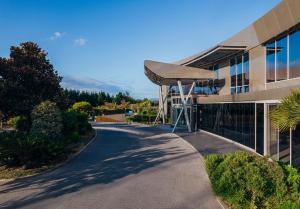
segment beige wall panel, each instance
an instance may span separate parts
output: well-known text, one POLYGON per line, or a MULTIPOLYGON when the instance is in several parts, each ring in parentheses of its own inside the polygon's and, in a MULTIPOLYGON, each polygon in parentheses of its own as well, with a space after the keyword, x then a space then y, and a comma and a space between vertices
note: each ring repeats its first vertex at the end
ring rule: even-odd
POLYGON ((285 0, 286 4, 287 2, 288 8, 292 16, 294 23, 295 24, 299 23, 300 21, 300 14, 299 10, 300 6, 300 1, 298 0, 285 0))
POLYGON ((279 100, 286 96, 290 93, 291 90, 300 90, 300 86, 298 82, 298 85, 294 86, 287 87, 274 89, 265 90, 256 92, 252 92, 240 94, 232 95, 213 95, 206 97, 198 97, 197 100, 198 103, 203 103, 203 104, 207 103, 230 102, 245 102, 252 101, 273 100, 279 100))
POLYGON ((300 78, 294 78, 292 79, 279 81, 277 82, 267 83, 266 85, 266 89, 273 89, 286 87, 299 85, 300 81, 300 78))
POLYGON ((250 91, 253 92, 258 91, 265 90, 265 84, 266 76, 265 69, 266 63, 265 54, 266 52, 264 47, 260 46, 257 47, 249 51, 250 63, 250 73, 249 77, 250 83, 250 91))
POLYGON ((278 5, 278 8, 277 6, 275 10, 274 8, 274 13, 276 17, 277 22, 279 23, 280 31, 275 31, 277 34, 274 35, 276 35, 280 32, 283 31, 285 31, 289 29, 291 25, 295 24, 291 15, 290 11, 286 2, 282 2, 282 3, 278 5))

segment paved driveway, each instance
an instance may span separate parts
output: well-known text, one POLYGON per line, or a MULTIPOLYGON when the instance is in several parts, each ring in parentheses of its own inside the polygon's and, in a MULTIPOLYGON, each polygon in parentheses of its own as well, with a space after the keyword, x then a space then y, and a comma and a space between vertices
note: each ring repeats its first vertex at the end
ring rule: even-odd
POLYGON ((206 209, 221 209, 222 207, 213 194, 204 167, 200 154, 186 142, 174 134, 166 133, 156 128, 137 125, 116 124, 112 125, 98 125, 94 126, 97 130, 97 137, 92 144, 78 156, 64 166, 50 173, 5 184, 0 187, 0 207, 7 208, 37 208, 41 209, 54 208, 70 208, 133 209, 206 209))

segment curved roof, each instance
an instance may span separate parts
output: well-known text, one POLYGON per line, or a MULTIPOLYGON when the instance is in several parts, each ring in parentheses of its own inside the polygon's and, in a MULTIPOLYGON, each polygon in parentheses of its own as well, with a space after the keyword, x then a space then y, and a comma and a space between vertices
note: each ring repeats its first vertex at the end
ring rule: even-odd
POLYGON ((195 80, 204 80, 213 79, 215 78, 215 74, 214 72, 209 70, 191 67, 184 66, 173 64, 159 62, 147 60, 145 60, 144 63, 144 67, 146 76, 154 83, 158 85, 169 85, 176 84, 178 79, 179 80, 180 80, 185 84, 191 83, 195 80))
MULTIPOLYGON (((206 65, 211 64, 211 62, 219 60, 220 56, 216 56, 215 49, 220 46, 233 47, 240 47, 241 49, 248 50, 257 46, 263 44, 271 39, 284 32, 291 29, 296 25, 300 24, 300 14, 299 10, 300 6, 300 0, 282 0, 279 4, 253 23, 232 37, 220 43, 216 46, 204 51, 183 59, 176 62, 174 64, 182 65, 186 65, 196 67, 202 67, 202 68, 206 65), (207 60, 206 54, 210 53, 213 52, 210 57, 213 59, 207 60)), ((230 52, 234 52, 233 50, 230 52)), ((230 55, 229 53, 226 54, 230 55)))

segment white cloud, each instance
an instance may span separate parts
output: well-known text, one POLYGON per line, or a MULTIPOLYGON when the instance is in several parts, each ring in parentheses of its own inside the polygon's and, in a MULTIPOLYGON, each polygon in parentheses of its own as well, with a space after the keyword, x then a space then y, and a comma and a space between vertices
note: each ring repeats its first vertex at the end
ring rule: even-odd
POLYGON ((83 38, 79 38, 74 40, 74 45, 79 46, 84 46, 87 42, 87 40, 83 38))
POLYGON ((53 35, 48 39, 52 40, 56 40, 61 38, 66 34, 63 32, 54 32, 53 35))

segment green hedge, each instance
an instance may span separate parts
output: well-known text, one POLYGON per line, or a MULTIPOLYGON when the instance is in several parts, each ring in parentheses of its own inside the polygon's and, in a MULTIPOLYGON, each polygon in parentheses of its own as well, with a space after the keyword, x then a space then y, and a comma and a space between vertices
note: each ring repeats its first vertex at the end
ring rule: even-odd
POLYGON ((234 208, 242 209, 253 208, 270 208, 275 209, 294 208, 292 209, 300 208, 300 175, 297 170, 285 165, 281 165, 266 158, 263 158, 246 152, 238 151, 238 152, 222 155, 211 154, 205 157, 206 163, 206 168, 216 194, 221 197, 234 208))
POLYGON ((154 121, 156 117, 156 115, 132 115, 134 116, 127 117, 127 120, 131 122, 147 123, 149 123, 154 122, 154 121))

